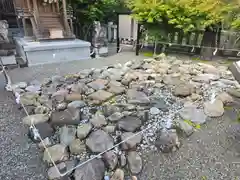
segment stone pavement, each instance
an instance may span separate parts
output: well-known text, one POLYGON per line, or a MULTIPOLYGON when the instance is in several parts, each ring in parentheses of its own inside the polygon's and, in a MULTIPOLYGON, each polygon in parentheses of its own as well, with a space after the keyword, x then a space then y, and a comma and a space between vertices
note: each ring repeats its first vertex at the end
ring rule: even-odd
MULTIPOLYGON (((236 120, 238 117, 238 112, 240 101, 236 99, 236 112, 231 108, 225 110, 225 115, 220 118, 211 120, 199 130, 187 139, 184 139, 182 147, 177 151, 171 154, 153 153, 151 152, 144 155, 145 164, 140 180, 161 180, 198 179, 223 179, 225 180, 240 179, 240 147, 239 143, 240 137, 240 126, 236 120)), ((23 115, 17 108, 11 95, 3 90, 2 86, 0 92, 1 119, 0 132, 1 164, 5 165, 1 168, 0 179, 17 179, 21 180, 32 179, 37 180, 46 179, 43 164, 39 156, 39 151, 35 146, 27 141, 26 130, 20 121, 23 115)), ((36 79, 41 80, 46 77, 56 74, 60 75, 77 72, 81 69, 96 67, 101 67, 107 65, 119 63, 124 63, 134 58, 138 59, 143 57, 135 57, 134 54, 129 52, 101 59, 96 59, 88 61, 74 62, 66 64, 53 64, 20 69, 15 69, 10 71, 13 82, 26 81, 30 81, 36 79)), ((3 77, 0 81, 3 82, 3 77)))

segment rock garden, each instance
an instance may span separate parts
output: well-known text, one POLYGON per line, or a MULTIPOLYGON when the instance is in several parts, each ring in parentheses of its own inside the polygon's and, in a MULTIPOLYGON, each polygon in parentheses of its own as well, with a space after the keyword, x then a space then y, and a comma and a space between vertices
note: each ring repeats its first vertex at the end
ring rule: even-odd
POLYGON ((145 59, 141 61, 130 61, 123 65, 118 64, 100 69, 86 69, 74 74, 70 74, 63 76, 54 76, 47 78, 42 82, 35 81, 29 82, 20 82, 13 85, 13 89, 16 95, 20 94, 21 100, 29 115, 23 118, 23 123, 31 129, 34 124, 43 141, 42 143, 33 131, 29 131, 29 137, 36 142, 43 153, 43 161, 47 166, 47 174, 49 179, 97 180, 126 180, 136 180, 142 169, 143 163, 142 154, 152 151, 158 151, 162 153, 170 153, 181 148, 181 139, 191 136, 195 132, 204 124, 224 114, 224 107, 232 103, 235 97, 240 97, 240 86, 234 79, 231 73, 226 66, 219 64, 218 66, 186 60, 181 60, 161 54, 158 58, 145 59), (96 156, 96 158, 79 167, 74 167, 96 156), (63 177, 57 172, 54 163, 61 173, 69 172, 63 177))

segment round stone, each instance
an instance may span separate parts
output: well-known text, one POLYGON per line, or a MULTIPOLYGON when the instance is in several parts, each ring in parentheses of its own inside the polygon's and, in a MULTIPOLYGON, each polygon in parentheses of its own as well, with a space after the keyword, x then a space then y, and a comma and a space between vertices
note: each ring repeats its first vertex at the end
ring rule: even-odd
POLYGON ((158 108, 154 107, 153 106, 150 110, 150 114, 155 115, 156 115, 160 113, 160 110, 158 108))

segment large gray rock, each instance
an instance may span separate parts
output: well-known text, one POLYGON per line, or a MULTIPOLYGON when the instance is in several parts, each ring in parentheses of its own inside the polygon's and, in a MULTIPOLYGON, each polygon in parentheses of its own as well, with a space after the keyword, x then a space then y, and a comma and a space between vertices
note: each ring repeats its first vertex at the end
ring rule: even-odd
POLYGON ((118 162, 118 158, 117 153, 116 155, 113 151, 109 151, 103 154, 103 159, 108 167, 109 168, 112 170, 115 169, 116 165, 117 167, 118 162))
POLYGON ((142 159, 138 153, 134 151, 129 151, 131 152, 128 152, 127 158, 128 166, 132 174, 139 174, 141 172, 143 164, 142 159))
POLYGON ((36 129, 37 129, 39 134, 40 134, 41 138, 44 139, 48 137, 50 137, 54 134, 54 130, 53 129, 50 125, 49 123, 45 122, 43 123, 39 123, 35 125, 36 129))
POLYGON ((123 113, 117 112, 113 113, 110 117, 109 115, 108 120, 112 122, 116 122, 123 118, 124 117, 123 113))
POLYGON ((76 139, 76 128, 73 126, 65 126, 61 127, 59 131, 60 135, 60 143, 65 145, 68 146, 71 144, 74 139, 76 139))
POLYGON ((65 102, 63 102, 56 105, 56 110, 58 111, 62 111, 66 109, 67 107, 67 103, 65 102))
POLYGON ((90 124, 82 124, 78 126, 77 131, 77 137, 81 140, 85 139, 88 135, 90 132, 92 128, 92 125, 90 124))
POLYGON ((196 76, 193 78, 193 81, 198 82, 205 83, 209 83, 211 81, 215 81, 221 78, 220 77, 220 76, 213 74, 200 74, 196 76))
POLYGON ((87 84, 88 86, 95 90, 100 90, 105 89, 106 85, 108 84, 108 80, 102 79, 96 79, 96 80, 92 82, 87 84))
POLYGON ((108 90, 107 91, 117 95, 120 94, 121 94, 125 91, 125 87, 123 86, 122 85, 120 82, 115 81, 111 81, 108 85, 108 90))
POLYGON ((98 91, 93 93, 88 96, 89 98, 97 103, 101 103, 111 98, 113 95, 112 93, 102 90, 98 90, 98 91))
POLYGON ((105 132, 101 130, 97 130, 97 131, 92 132, 86 140, 86 144, 89 149, 93 152, 95 153, 99 153, 104 151, 112 147, 114 143, 113 139, 110 135, 105 132))
POLYGON ((30 115, 23 118, 23 123, 30 126, 33 124, 43 123, 48 121, 49 119, 49 115, 47 114, 33 114, 35 115, 30 115))
POLYGON ((47 150, 45 149, 43 157, 43 161, 46 161, 48 163, 52 163, 51 159, 55 162, 60 162, 65 160, 68 159, 68 155, 69 156, 67 152, 66 146, 61 144, 56 144, 56 145, 49 147, 47 150), (50 156, 49 155, 50 153, 50 156), (51 158, 50 157, 51 156, 51 158))
POLYGON ((127 98, 129 103, 132 104, 149 104, 150 102, 150 100, 145 93, 138 91, 135 90, 135 89, 131 89, 127 91, 127 98))
POLYGON ((107 123, 106 119, 104 115, 98 112, 97 111, 91 120, 90 118, 90 122, 94 125, 92 126, 99 128, 103 126, 107 125, 107 123))
POLYGON ((48 110, 50 109, 44 106, 39 106, 37 107, 36 107, 34 111, 36 115, 37 114, 45 114, 49 113, 50 110, 48 110))
POLYGON ((67 110, 61 111, 56 111, 52 112, 51 117, 51 121, 50 121, 52 125, 74 125, 79 124, 80 120, 80 109, 74 110, 74 111, 66 109, 67 110))
POLYGON ((140 143, 142 139, 142 135, 141 134, 135 135, 137 136, 131 137, 135 134, 131 132, 126 132, 121 135, 121 139, 122 141, 126 140, 122 145, 123 150, 135 149, 138 144, 140 144, 140 143))
POLYGON ((151 107, 153 108, 150 108, 150 114, 155 115, 159 114, 160 112, 161 111, 157 108, 155 107, 151 107))
POLYGON ((77 139, 73 140, 69 146, 69 147, 71 154, 78 155, 84 152, 86 152, 86 146, 84 142, 83 143, 80 139, 77 139))
POLYGON ((198 65, 199 65, 203 68, 203 72, 209 74, 214 74, 218 75, 219 74, 219 70, 214 66, 209 64, 202 63, 198 63, 198 65))
POLYGON ((65 99, 67 102, 80 101, 82 100, 82 95, 79 93, 73 92, 71 93, 66 95, 65 98, 65 99))
POLYGON ((66 96, 68 93, 68 91, 66 90, 60 90, 58 91, 54 93, 53 93, 51 97, 54 102, 63 102, 64 101, 66 96))
POLYGON ((8 30, 9 26, 7 21, 5 20, 0 20, 0 43, 9 43, 8 34, 8 30))
POLYGON ((41 86, 37 85, 31 85, 29 86, 28 86, 24 89, 29 92, 39 93, 41 89, 41 86))
POLYGON ((193 105, 194 106, 187 106, 182 109, 181 109, 179 113, 181 118, 184 120, 189 120, 194 123, 199 124, 204 124, 206 122, 207 118, 207 116, 205 115, 203 110, 201 109, 197 109, 197 107, 193 105))
POLYGON ((110 180, 124 180, 124 171, 121 169, 116 169, 116 170, 110 180))
POLYGON ((131 72, 129 72, 125 74, 121 82, 123 83, 121 84, 128 85, 130 85, 128 84, 134 80, 137 80, 138 78, 138 77, 137 73, 131 72))
POLYGON ((27 92, 21 95, 21 100, 22 104, 27 106, 28 105, 32 105, 37 106, 41 104, 37 102, 37 98, 40 96, 38 94, 30 92, 27 92))
POLYGON ((115 132, 116 128, 116 126, 114 125, 109 125, 105 127, 103 127, 103 130, 109 134, 111 134, 115 132))
POLYGON ((120 81, 122 78, 122 76, 126 73, 120 69, 116 68, 111 68, 109 69, 108 69, 102 73, 103 77, 107 77, 112 80, 120 81))
POLYGON ((175 130, 166 130, 168 131, 163 131, 158 134, 155 142, 155 146, 162 151, 162 152, 167 153, 174 151, 175 151, 180 147, 180 143, 178 137, 178 136, 175 130))
POLYGON ((133 132, 140 128, 141 124, 142 126, 142 122, 138 117, 132 116, 127 116, 123 118, 121 119, 123 120, 118 121, 117 128, 118 126, 118 129, 124 130, 128 132, 133 132))
POLYGON ((51 139, 50 141, 50 137, 49 139, 48 137, 44 139, 42 138, 44 140, 39 143, 38 144, 39 149, 44 151, 46 146, 47 148, 51 146, 52 144, 51 139))
POLYGON ((47 172, 48 178, 50 180, 55 180, 63 178, 61 176, 61 174, 59 174, 58 169, 61 173, 62 171, 66 171, 66 164, 63 162, 60 163, 56 165, 57 166, 57 170, 55 166, 51 167, 49 168, 47 172))
POLYGON ((71 103, 69 103, 67 107, 69 108, 67 109, 73 109, 71 108, 76 109, 80 109, 86 106, 86 103, 83 101, 78 101, 80 100, 76 101, 72 101, 71 103))
POLYGON ((176 96, 185 97, 191 95, 193 91, 193 87, 189 84, 180 84, 174 88, 173 94, 176 96))
POLYGON ((74 173, 74 176, 75 180, 102 180, 104 178, 105 168, 103 161, 99 159, 95 159, 91 161, 76 169, 74 173))
POLYGON ((223 102, 220 100, 216 100, 213 102, 205 102, 204 105, 204 113, 209 117, 219 117, 223 115, 224 113, 224 109, 223 102))
POLYGON ((88 88, 84 83, 79 83, 77 84, 72 84, 69 86, 68 87, 71 91, 76 93, 83 94, 86 92, 87 92, 88 88))
POLYGON ((102 109, 104 116, 108 117, 109 116, 115 113, 116 112, 120 112, 120 108, 116 106, 110 104, 108 105, 104 105, 102 108, 102 109))
POLYGON ((25 89, 27 87, 27 83, 25 82, 18 82, 20 83, 13 84, 12 87, 14 89, 20 88, 21 89, 25 89))
POLYGON ((222 101, 224 105, 230 104, 234 102, 234 99, 231 97, 233 96, 231 96, 227 93, 226 92, 222 92, 222 93, 218 95, 216 99, 218 99, 222 101))
POLYGON ((162 111, 166 112, 166 110, 167 112, 169 108, 166 102, 163 98, 156 98, 158 99, 151 100, 151 103, 155 105, 153 106, 161 110, 162 111))
POLYGON ((231 88, 230 90, 229 88, 227 92, 234 97, 239 98, 240 98, 240 89, 231 88))
POLYGON ((176 86, 183 83, 183 79, 182 81, 181 76, 179 73, 174 73, 176 74, 166 75, 163 77, 163 83, 167 85, 175 85, 176 86))

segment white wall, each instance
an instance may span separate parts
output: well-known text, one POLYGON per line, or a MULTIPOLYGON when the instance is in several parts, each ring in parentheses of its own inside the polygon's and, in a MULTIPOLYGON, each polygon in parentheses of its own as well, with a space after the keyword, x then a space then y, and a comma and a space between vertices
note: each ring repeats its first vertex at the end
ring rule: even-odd
POLYGON ((127 39, 125 38, 130 39, 131 39, 131 30, 133 33, 133 39, 136 40, 137 38, 137 23, 134 19, 133 25, 133 29, 131 26, 131 21, 132 17, 129 15, 119 15, 119 36, 120 40, 122 38, 127 39))

